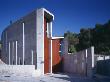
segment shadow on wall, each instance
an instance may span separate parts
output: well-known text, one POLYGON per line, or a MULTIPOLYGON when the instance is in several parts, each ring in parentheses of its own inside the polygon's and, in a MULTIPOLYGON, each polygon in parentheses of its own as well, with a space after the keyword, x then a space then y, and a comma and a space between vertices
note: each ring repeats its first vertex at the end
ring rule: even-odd
POLYGON ((58 62, 60 63, 55 64, 57 65, 52 66, 52 72, 54 73, 63 72, 63 59, 62 59, 58 62))

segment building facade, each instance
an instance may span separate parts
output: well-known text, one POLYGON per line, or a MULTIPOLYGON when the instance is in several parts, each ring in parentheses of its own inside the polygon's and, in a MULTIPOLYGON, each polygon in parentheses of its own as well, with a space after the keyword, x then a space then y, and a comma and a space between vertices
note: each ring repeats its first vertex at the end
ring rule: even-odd
POLYGON ((36 69, 42 74, 48 73, 52 73, 52 66, 53 66, 57 63, 52 60, 56 59, 51 56, 55 55, 57 56, 55 57, 59 57, 59 59, 54 61, 59 61, 60 63, 60 58, 61 60, 59 53, 61 52, 60 49, 61 44, 60 42, 62 41, 63 37, 52 37, 52 23, 54 19, 54 15, 47 10, 43 8, 39 9, 38 9, 23 17, 15 22, 11 24, 3 31, 1 39, 2 41, 2 51, 1 58, 6 64, 11 65, 35 65, 36 69), (58 49, 59 50, 55 51, 56 48, 55 47, 58 47, 58 49), (55 43, 58 43, 58 45, 54 47, 53 46, 57 44, 55 43))

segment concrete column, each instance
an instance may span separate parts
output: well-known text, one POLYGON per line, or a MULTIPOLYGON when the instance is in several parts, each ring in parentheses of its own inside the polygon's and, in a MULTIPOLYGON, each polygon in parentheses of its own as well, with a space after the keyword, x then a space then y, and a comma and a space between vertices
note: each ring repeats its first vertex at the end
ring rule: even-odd
MULTIPOLYGON (((52 54, 52 39, 50 41, 50 73, 52 73, 52 57, 53 59, 52 54)), ((52 38, 52 22, 48 23, 51 25, 49 25, 50 31, 50 37, 52 38)))
POLYGON ((9 43, 9 66, 10 64, 10 41, 9 43))
POLYGON ((32 60, 31 63, 33 66, 33 50, 31 52, 32 56, 32 60))
POLYGON ((13 52, 15 51, 14 44, 14 40, 12 43, 12 64, 13 66, 14 57, 15 53, 13 52))
POLYGON ((24 62, 25 52, 25 38, 24 27, 24 22, 23 24, 23 64, 24 66, 24 62))
POLYGON ((87 75, 88 77, 92 77, 93 76, 94 66, 94 47, 90 47, 92 48, 88 48, 87 51, 87 75))
POLYGON ((94 68, 94 47, 92 45, 91 49, 92 59, 92 68, 94 68))
POLYGON ((37 43, 36 47, 37 45, 37 69, 39 72, 39 74, 44 74, 44 10, 43 9, 39 9, 38 11, 37 9, 37 25, 36 30, 37 28, 37 32, 36 36, 37 34, 37 40, 36 38, 37 43))

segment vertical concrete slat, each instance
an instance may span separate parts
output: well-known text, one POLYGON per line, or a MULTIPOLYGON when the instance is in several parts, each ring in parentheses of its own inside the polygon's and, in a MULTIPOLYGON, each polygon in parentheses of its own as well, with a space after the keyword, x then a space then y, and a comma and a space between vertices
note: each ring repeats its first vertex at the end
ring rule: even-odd
POLYGON ((87 76, 91 78, 93 75, 94 62, 94 47, 92 47, 88 49, 87 52, 87 76))
POLYGON ((16 42, 16 66, 17 64, 17 40, 16 42))
POLYGON ((15 55, 14 50, 14 42, 12 42, 12 65, 14 65, 14 53, 15 55))
MULTIPOLYGON (((52 60, 53 62, 52 57, 53 59, 52 55, 52 38, 50 44, 51 48, 50 51, 51 49, 51 55, 50 53, 51 57, 50 62, 51 65, 50 70, 51 68, 50 73, 52 73, 52 60)), ((52 37, 52 22, 50 22, 50 31, 51 39, 52 37)))
POLYGON ((31 63, 33 66, 33 50, 31 52, 32 56, 32 60, 31 63))
POLYGON ((39 9, 38 11, 37 9, 37 69, 39 72, 39 74, 44 74, 44 10, 43 9, 39 9))
POLYGON ((10 41, 9 43, 9 66, 10 64, 10 41))
POLYGON ((24 62, 25 50, 25 40, 24 37, 25 39, 24 30, 24 22, 23 24, 23 64, 24 66, 24 62))

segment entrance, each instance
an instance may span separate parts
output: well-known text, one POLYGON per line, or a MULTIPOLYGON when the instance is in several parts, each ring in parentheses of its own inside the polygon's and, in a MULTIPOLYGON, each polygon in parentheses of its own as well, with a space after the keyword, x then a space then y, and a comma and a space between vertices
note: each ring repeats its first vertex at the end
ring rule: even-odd
POLYGON ((44 18, 44 73, 49 73, 49 38, 47 36, 47 21, 45 17, 44 18))

